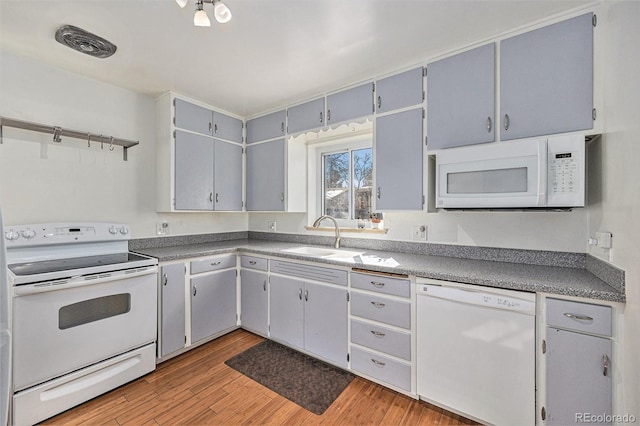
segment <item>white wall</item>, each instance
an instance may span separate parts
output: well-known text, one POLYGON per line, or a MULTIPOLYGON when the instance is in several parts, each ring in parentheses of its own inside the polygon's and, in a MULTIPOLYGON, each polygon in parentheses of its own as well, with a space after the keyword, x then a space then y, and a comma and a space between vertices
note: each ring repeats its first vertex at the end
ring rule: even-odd
MULTIPOLYGON (((64 138, 61 144, 50 143, 53 136, 4 128, 4 144, 0 144, 0 197, 5 225, 59 221, 98 221, 130 223, 134 238, 155 236, 155 224, 164 220, 169 222, 171 234, 177 235, 214 232, 243 231, 247 230, 247 213, 211 213, 159 214, 155 212, 155 171, 156 165, 154 100, 150 97, 60 70, 5 51, 0 51, 0 116, 19 119, 140 141, 139 145, 129 150, 129 162, 122 161, 122 148, 117 148, 111 153, 105 145, 103 151, 95 142, 89 150, 86 141, 64 138), (46 159, 41 152, 41 146, 46 147, 46 159)), ((91 62, 99 59, 87 58, 91 62)))
MULTIPOLYGON (((626 302, 623 323, 624 332, 620 339, 622 350, 622 363, 619 375, 623 381, 621 392, 625 406, 621 408, 620 414, 628 413, 640 418, 640 217, 640 168, 637 163, 640 158, 640 55, 640 32, 637 27, 640 20, 640 1, 616 1, 609 4, 605 16, 598 16, 598 23, 607 30, 605 69, 605 103, 604 108, 605 130, 601 143, 594 148, 602 152, 601 161, 592 168, 598 171, 598 176, 591 176, 599 183, 597 203, 588 209, 588 229, 590 237, 600 230, 613 233, 613 250, 611 254, 611 262, 626 271, 626 302)), ((593 255, 609 257, 599 249, 592 248, 593 255)))

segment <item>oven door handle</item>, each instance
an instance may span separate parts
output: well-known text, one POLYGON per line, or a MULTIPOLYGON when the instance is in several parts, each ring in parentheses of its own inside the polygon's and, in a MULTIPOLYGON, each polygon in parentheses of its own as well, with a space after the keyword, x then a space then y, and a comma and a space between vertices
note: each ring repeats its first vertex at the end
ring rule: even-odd
POLYGON ((157 266, 140 268, 131 271, 134 272, 118 271, 93 275, 73 277, 69 279, 28 285, 21 285, 14 287, 14 294, 16 297, 70 289, 80 287, 85 287, 95 285, 147 275, 153 274, 157 274, 157 266))

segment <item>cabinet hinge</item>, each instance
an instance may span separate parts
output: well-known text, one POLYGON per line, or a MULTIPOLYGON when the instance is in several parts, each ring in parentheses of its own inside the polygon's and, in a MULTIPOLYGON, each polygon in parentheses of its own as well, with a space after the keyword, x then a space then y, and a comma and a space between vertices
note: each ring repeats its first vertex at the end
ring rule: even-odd
POLYGON ((544 406, 541 409, 541 418, 543 421, 546 420, 546 410, 544 406))
POLYGON ((174 116, 172 120, 174 127, 176 123, 176 119, 174 116))
POLYGON ((185 334, 184 339, 184 343, 186 346, 187 341, 187 337, 185 334))
POLYGON ((592 118, 595 122, 597 116, 597 112, 596 108, 593 108, 592 113, 592 118))
POLYGON ((427 144, 427 136, 425 136, 425 147, 427 144))
POLYGON ((241 203, 241 207, 245 208, 243 207, 245 207, 245 203, 243 200, 241 203))
POLYGON ((187 268, 185 264, 184 266, 184 271, 185 275, 187 271, 187 268))
POLYGON ((243 146, 242 150, 242 154, 245 154, 245 149, 243 146))
POLYGON ((346 299, 348 303, 350 300, 350 296, 348 291, 346 294, 346 299))
POLYGON ((351 361, 350 360, 350 357, 348 352, 346 358, 347 358, 347 362, 351 361))
MULTIPOLYGON (((426 116, 424 108, 422 111, 422 118, 424 119, 426 116)), ((423 99, 424 101, 424 98, 423 99)))
POLYGON ((175 108, 176 104, 176 98, 174 98, 172 102, 172 103, 175 108))
POLYGON ((173 134, 173 138, 176 139, 176 132, 174 129, 173 134))
POLYGON ((373 83, 372 84, 372 91, 375 92, 375 86, 376 86, 375 82, 373 83))
POLYGON ((595 27, 597 26, 597 16, 595 13, 592 17, 592 26, 595 27))
POLYGON ((423 89, 422 96, 422 100, 424 101, 426 96, 425 93, 425 92, 423 89))
POLYGON ((546 342, 547 341, 543 339, 542 342, 541 348, 542 352, 542 354, 545 354, 547 350, 546 342))
POLYGON ((427 67, 423 67, 423 77, 426 77, 428 72, 427 69, 427 67))
POLYGON ((422 195, 422 205, 426 204, 425 203, 425 197, 426 196, 422 195))
POLYGON ((240 320, 239 319, 239 317, 237 313, 236 315, 236 321, 240 320))
POLYGON ((238 276, 238 272, 236 269, 235 274, 236 272, 236 278, 238 276))

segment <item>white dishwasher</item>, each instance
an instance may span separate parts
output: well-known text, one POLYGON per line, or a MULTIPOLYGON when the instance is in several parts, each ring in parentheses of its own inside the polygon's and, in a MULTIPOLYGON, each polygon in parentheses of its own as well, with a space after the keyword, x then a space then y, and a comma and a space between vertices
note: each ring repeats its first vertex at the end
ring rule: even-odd
POLYGON ((535 423, 535 294, 419 278, 417 282, 417 393, 424 400, 483 423, 499 425, 526 425, 535 423))

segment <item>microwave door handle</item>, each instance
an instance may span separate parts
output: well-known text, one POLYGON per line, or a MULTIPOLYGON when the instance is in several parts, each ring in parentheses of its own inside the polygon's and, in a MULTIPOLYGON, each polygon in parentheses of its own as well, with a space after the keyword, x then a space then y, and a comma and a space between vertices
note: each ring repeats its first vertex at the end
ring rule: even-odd
POLYGON ((542 207, 546 206, 547 202, 547 140, 543 140, 538 142, 538 152, 537 161, 538 173, 537 192, 537 206, 542 207))

